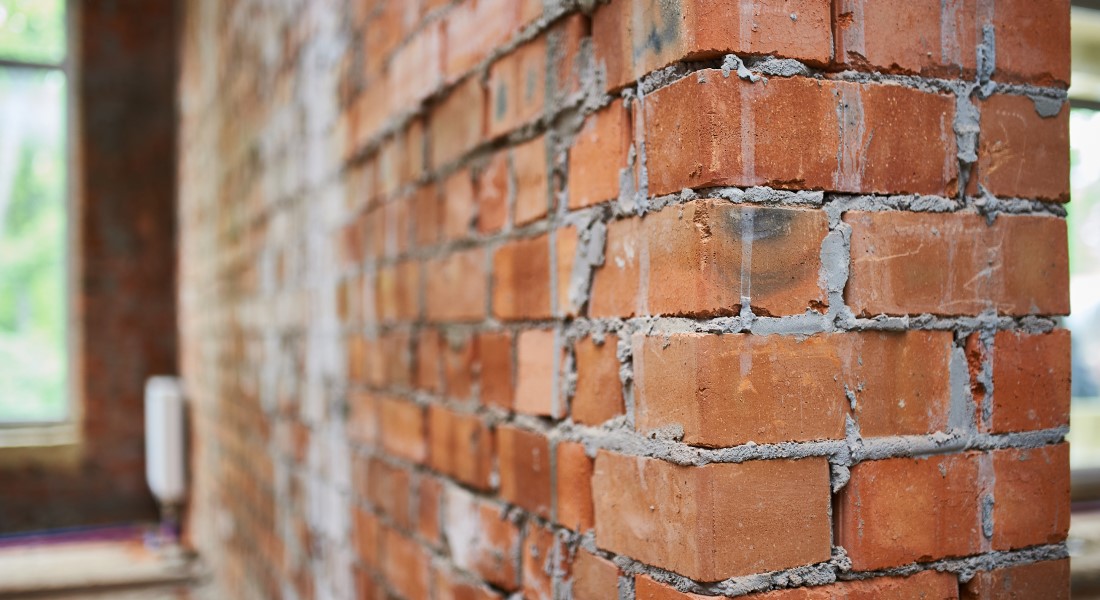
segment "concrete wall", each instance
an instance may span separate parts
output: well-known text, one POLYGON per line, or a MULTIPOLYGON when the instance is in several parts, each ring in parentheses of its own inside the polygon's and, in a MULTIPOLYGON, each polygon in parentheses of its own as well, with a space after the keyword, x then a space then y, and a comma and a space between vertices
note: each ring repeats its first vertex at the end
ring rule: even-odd
POLYGON ((939 598, 1066 597, 1068 336, 1055 322, 1069 307, 1064 207, 1068 194, 1068 2, 835 0, 713 2, 701 0, 198 1, 186 14, 181 102, 181 297, 184 372, 196 404, 195 486, 189 531, 233 597, 489 598, 680 599, 724 594, 769 598, 939 598))
POLYGON ((56 446, 0 449, 0 532, 156 520, 157 511, 144 476, 143 391, 147 376, 177 373, 176 270, 176 209, 178 26, 177 4, 170 0, 84 0, 72 3, 71 83, 74 121, 69 124, 73 145, 70 268, 71 398, 77 432, 75 443, 56 446))

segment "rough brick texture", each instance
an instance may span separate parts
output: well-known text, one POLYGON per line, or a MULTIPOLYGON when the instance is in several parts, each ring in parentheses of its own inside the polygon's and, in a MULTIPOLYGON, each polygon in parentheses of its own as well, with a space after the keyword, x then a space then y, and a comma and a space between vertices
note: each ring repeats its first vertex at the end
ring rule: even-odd
POLYGON ((1069 340, 1055 320, 1069 309, 1065 221, 1068 4, 1012 0, 614 0, 599 2, 523 0, 199 0, 185 11, 181 140, 181 294, 184 371, 195 402, 195 484, 189 529, 229 598, 696 600, 722 594, 774 600, 1034 597, 1036 585, 1063 586, 1068 488, 1066 428, 1069 340))

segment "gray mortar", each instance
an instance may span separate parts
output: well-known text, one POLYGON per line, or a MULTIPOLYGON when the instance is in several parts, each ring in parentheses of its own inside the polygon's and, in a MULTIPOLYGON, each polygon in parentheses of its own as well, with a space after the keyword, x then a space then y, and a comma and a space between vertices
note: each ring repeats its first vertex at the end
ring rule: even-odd
POLYGON ((793 59, 783 59, 768 56, 758 59, 746 59, 746 63, 750 69, 770 76, 781 77, 806 76, 811 75, 811 70, 803 63, 793 59))
POLYGON ((992 24, 985 24, 982 28, 982 41, 977 47, 977 75, 979 87, 979 93, 982 98, 987 98, 995 91, 996 85, 991 80, 995 70, 996 56, 996 42, 995 29, 992 24))
POLYGON ((969 368, 965 351, 962 346, 965 342, 965 337, 956 341, 950 352, 949 375, 950 399, 948 417, 948 427, 959 431, 972 431, 975 426, 973 419, 974 405, 974 400, 971 393, 969 368))
POLYGON ((578 237, 577 248, 568 285, 568 298, 575 310, 580 311, 588 304, 594 269, 604 264, 604 257, 607 229, 605 221, 593 219, 583 226, 578 226, 578 237))
POLYGON ((1034 104, 1037 114, 1044 118, 1049 118, 1057 116, 1060 113, 1065 100, 1061 98, 1053 98, 1045 96, 1034 95, 1029 96, 1034 104))
POLYGON ((721 69, 723 77, 728 78, 731 73, 735 73, 740 79, 754 83, 760 81, 761 77, 750 70, 739 57, 733 54, 728 54, 724 57, 721 69))

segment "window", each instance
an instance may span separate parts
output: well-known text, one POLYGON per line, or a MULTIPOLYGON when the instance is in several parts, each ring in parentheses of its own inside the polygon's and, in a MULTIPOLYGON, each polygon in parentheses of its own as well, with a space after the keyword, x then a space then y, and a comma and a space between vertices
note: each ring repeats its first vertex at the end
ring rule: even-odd
POLYGON ((68 86, 65 0, 0 0, 0 425, 64 422, 69 415, 67 331, 68 165, 68 86))

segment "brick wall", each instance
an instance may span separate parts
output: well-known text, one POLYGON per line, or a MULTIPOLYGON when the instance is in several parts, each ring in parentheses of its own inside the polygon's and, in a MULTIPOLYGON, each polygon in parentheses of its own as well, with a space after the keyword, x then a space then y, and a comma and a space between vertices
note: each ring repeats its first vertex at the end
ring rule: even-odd
POLYGON ((195 481, 190 532, 234 597, 459 599, 526 598, 677 600, 729 594, 776 600, 816 598, 1007 598, 1066 598, 1068 338, 1055 319, 1068 311, 1065 201, 1068 195, 1068 1, 706 0, 215 1, 191 4, 184 32, 181 272, 185 376, 196 408, 195 481))
POLYGON ((178 31, 177 3, 172 0, 83 0, 71 3, 70 79, 73 122, 68 123, 75 159, 70 164, 71 200, 68 292, 70 297, 70 391, 77 436, 71 445, 0 449, 0 532, 156 520, 158 513, 144 476, 143 388, 147 376, 178 373, 178 347, 176 301, 176 206, 178 31))

